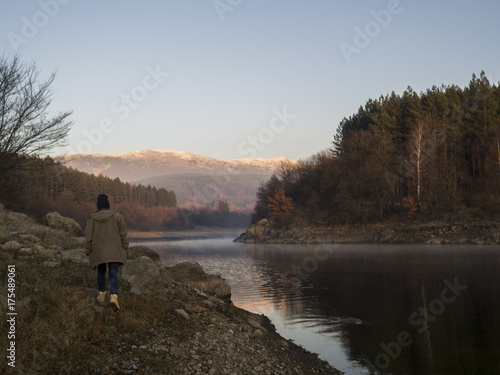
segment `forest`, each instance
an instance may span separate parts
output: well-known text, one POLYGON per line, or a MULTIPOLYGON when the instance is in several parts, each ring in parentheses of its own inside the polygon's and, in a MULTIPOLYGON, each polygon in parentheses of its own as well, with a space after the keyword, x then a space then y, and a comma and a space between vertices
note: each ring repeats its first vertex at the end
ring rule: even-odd
POLYGON ((333 138, 331 149, 320 152, 296 165, 285 165, 266 183, 260 187, 252 221, 272 217, 277 224, 305 223, 315 225, 360 224, 401 220, 423 222, 431 220, 457 220, 484 219, 495 220, 500 210, 500 85, 490 83, 483 71, 479 77, 473 75, 467 87, 449 86, 433 87, 419 94, 409 87, 400 96, 394 93, 369 100, 357 112, 341 121, 333 138))
POLYGON ((211 206, 182 208, 177 206, 177 199, 174 191, 138 184, 123 182, 118 178, 112 179, 102 175, 97 176, 69 168, 56 162, 50 156, 46 158, 18 156, 15 170, 10 170, 0 189, 0 201, 8 208, 42 218, 46 212, 56 211, 65 216, 72 217, 84 226, 89 215, 96 210, 96 198, 98 194, 105 193, 109 196, 111 205, 123 215, 129 229, 144 231, 185 230, 200 226, 227 227, 243 228, 248 224, 248 215, 236 212, 230 212, 228 204, 222 200, 211 206))

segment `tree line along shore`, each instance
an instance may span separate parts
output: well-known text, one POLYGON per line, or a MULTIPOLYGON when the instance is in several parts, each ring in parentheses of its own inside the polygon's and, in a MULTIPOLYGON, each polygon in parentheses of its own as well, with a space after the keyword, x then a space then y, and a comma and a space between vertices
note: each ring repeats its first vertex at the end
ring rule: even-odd
POLYGON ((389 227, 437 222, 463 225, 474 221, 498 222, 500 210, 500 89, 498 84, 490 83, 483 71, 479 77, 474 74, 468 86, 461 88, 456 85, 433 87, 420 94, 409 88, 400 95, 394 93, 369 100, 354 114, 343 119, 338 127, 330 150, 321 152, 297 164, 287 163, 259 189, 252 221, 252 225, 265 218, 273 222, 276 227, 287 228, 311 226, 357 226, 383 224, 389 227))

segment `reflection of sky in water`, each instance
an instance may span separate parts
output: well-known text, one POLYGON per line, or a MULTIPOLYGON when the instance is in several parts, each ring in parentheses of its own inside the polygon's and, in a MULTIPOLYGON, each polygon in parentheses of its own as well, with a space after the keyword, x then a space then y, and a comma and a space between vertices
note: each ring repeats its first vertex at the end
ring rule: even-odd
POLYGON ((143 243, 159 252, 165 265, 170 266, 183 261, 197 261, 208 272, 222 275, 231 285, 233 302, 237 306, 269 317, 281 335, 314 352, 348 375, 368 374, 367 368, 382 351, 380 344, 394 342, 401 331, 410 332, 412 344, 404 349, 399 357, 391 361, 386 373, 405 374, 439 374, 500 373, 500 326, 494 318, 500 316, 498 272, 500 265, 500 251, 498 247, 394 245, 344 245, 335 249, 325 261, 318 262, 317 267, 303 279, 298 278, 294 268, 302 268, 303 260, 314 255, 315 246, 295 245, 247 245, 233 242, 229 239, 192 240, 147 242, 143 243), (409 316, 441 295, 445 279, 452 280, 456 277, 469 288, 454 302, 447 305, 444 312, 429 324, 424 334, 418 332, 416 327, 409 324, 409 316))
POLYGON ((161 242, 145 242, 140 244, 145 245, 159 252, 163 263, 168 267, 183 261, 195 261, 202 265, 207 273, 221 274, 232 287, 232 300, 235 305, 246 310, 259 314, 263 314, 270 318, 279 333, 284 337, 291 340, 312 352, 319 354, 320 358, 327 360, 335 367, 349 374, 364 374, 369 373, 355 362, 348 360, 340 337, 338 333, 339 324, 333 319, 308 313, 309 307, 318 303, 313 296, 305 296, 300 291, 306 288, 311 288, 311 285, 298 285, 296 280, 292 280, 292 269, 285 275, 270 267, 266 259, 253 259, 247 252, 249 245, 232 242, 232 239, 204 239, 161 242), (281 294, 279 290, 272 288, 277 284, 285 284, 291 287, 286 296, 281 294), (326 333, 324 327, 331 327, 326 333))

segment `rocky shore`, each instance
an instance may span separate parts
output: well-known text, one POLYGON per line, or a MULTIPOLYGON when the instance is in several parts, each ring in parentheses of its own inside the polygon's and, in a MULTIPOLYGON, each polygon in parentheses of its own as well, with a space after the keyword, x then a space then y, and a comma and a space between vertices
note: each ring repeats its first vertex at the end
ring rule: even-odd
POLYGON ((463 244, 494 245, 500 243, 500 224, 495 222, 478 221, 466 223, 453 223, 431 222, 423 224, 407 224, 395 223, 387 225, 378 224, 351 226, 313 226, 282 228, 277 228, 273 223, 266 219, 262 219, 257 223, 252 225, 246 232, 242 234, 234 241, 248 243, 313 244, 318 243, 417 243, 438 245, 445 244, 463 244))
MULTIPOLYGON (((235 307, 230 300, 231 288, 219 275, 207 275, 198 263, 182 263, 170 268, 162 267, 158 254, 143 246, 133 246, 128 250, 126 264, 120 268, 120 310, 114 313, 107 303, 101 305, 95 299, 95 271, 88 268, 88 258, 85 254, 83 231, 74 220, 50 212, 40 224, 23 214, 6 211, 0 204, 0 276, 6 281, 8 265, 15 268, 15 300, 14 309, 17 314, 17 329, 14 336, 15 356, 14 368, 2 360, 0 367, 0 373, 11 374, 61 373, 98 374, 342 374, 316 356, 277 334, 268 318, 235 307)), ((0 295, 3 317, 7 316, 7 293, 0 295)), ((3 339, 0 349, 5 353, 11 343, 3 339)), ((7 326, 3 324, 2 335, 7 338, 7 326)))

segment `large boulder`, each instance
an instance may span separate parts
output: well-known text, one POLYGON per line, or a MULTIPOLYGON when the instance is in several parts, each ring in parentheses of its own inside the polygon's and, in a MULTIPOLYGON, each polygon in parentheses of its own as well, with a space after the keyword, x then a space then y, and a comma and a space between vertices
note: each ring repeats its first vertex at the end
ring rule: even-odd
POLYGON ((209 275, 202 269, 201 265, 195 262, 184 262, 176 265, 174 267, 163 269, 162 276, 167 282, 173 279, 174 280, 185 284, 206 293, 213 294, 220 298, 229 298, 231 295, 231 288, 224 279, 222 279, 220 275, 209 275))
POLYGON ((250 242, 259 242, 263 241, 272 234, 269 220, 265 218, 254 224, 246 231, 245 235, 246 239, 250 242))
POLYGON ((128 248, 127 253, 127 259, 133 260, 139 258, 139 257, 144 256, 151 258, 155 263, 159 265, 161 263, 159 254, 148 247, 146 246, 133 246, 128 248))
POLYGON ((83 236, 84 232, 81 227, 74 219, 66 217, 61 216, 58 212, 52 212, 46 214, 44 218, 42 219, 43 223, 52 228, 57 229, 63 230, 77 236, 83 236))
POLYGON ((131 287, 131 292, 139 294, 151 292, 159 293, 164 291, 164 285, 158 265, 150 258, 146 256, 142 256, 132 260, 126 260, 123 266, 119 270, 119 281, 131 287))

